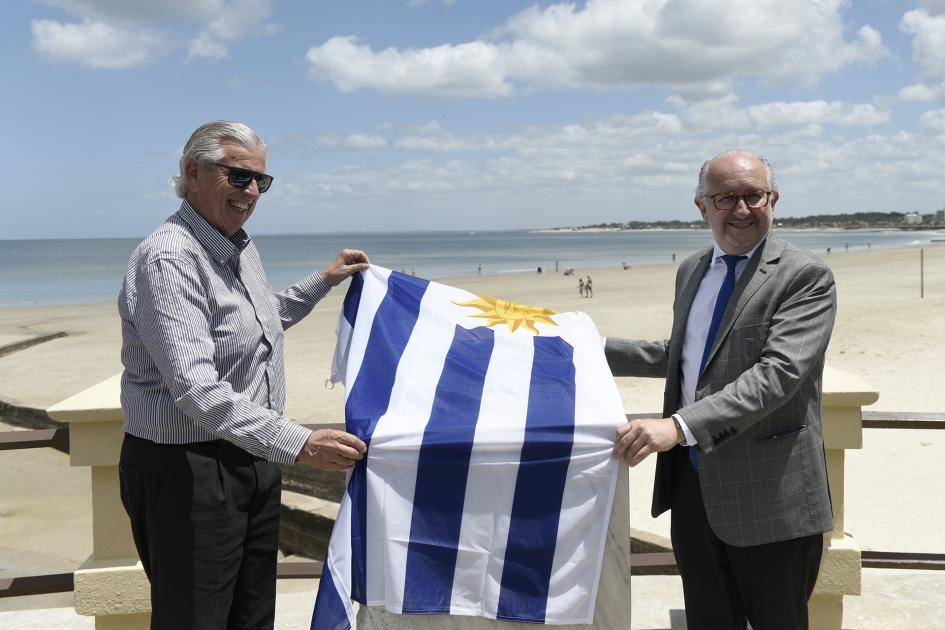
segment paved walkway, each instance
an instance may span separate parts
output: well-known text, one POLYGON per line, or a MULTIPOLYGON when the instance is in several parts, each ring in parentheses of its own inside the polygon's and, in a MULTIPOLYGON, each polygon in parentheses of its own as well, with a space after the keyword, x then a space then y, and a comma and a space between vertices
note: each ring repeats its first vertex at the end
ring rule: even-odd
MULTIPOLYGON (((844 628, 851 630, 931 630, 942 627, 942 619, 945 612, 945 572, 866 569, 863 575, 863 596, 845 599, 844 628)), ((12 630, 92 630, 95 624, 91 618, 77 616, 72 609, 72 597, 70 593, 0 600, 0 627, 12 630)), ((680 630, 685 628, 682 610, 682 593, 679 578, 675 576, 632 577, 632 630, 680 630)), ((281 580, 278 589, 276 630, 301 630, 309 627, 317 580, 281 580)))

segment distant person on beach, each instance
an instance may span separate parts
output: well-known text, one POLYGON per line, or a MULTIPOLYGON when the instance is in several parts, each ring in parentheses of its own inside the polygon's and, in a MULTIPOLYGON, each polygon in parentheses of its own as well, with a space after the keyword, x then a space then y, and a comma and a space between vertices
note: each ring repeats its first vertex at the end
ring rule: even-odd
POLYGON ((658 452, 652 512, 654 517, 671 508, 671 538, 683 585, 688 629, 746 628, 794 629, 808 628, 807 604, 819 571, 824 533, 833 529, 825 460, 821 411, 822 370, 836 312, 833 276, 822 260, 768 233, 779 194, 773 170, 765 158, 745 151, 727 151, 703 164, 694 201, 715 238, 713 246, 682 261, 675 282, 673 337, 659 342, 608 338, 604 349, 614 376, 666 377, 663 418, 635 419, 617 430, 614 453, 632 467, 658 452))
POLYGON ((585 297, 585 290, 584 279, 579 277, 579 281, 578 285, 579 289, 579 293, 582 298, 585 297))
POLYGON ((593 297, 592 278, 588 275, 584 284, 585 292, 586 297, 591 298, 593 297))
POLYGON ((284 291, 274 292, 268 285, 256 247, 243 227, 274 179, 266 173, 266 146, 251 128, 238 122, 216 121, 200 126, 186 143, 173 184, 182 201, 179 209, 133 250, 117 303, 122 323, 122 362, 121 401, 125 434, 119 465, 122 504, 128 513, 137 550, 151 585, 151 629, 214 628, 273 628, 281 486, 280 463, 303 462, 323 470, 349 469, 365 452, 364 442, 343 431, 324 429, 312 431, 285 417, 284 331, 304 318, 332 287, 370 264, 364 251, 345 249, 322 272, 310 275, 284 291))

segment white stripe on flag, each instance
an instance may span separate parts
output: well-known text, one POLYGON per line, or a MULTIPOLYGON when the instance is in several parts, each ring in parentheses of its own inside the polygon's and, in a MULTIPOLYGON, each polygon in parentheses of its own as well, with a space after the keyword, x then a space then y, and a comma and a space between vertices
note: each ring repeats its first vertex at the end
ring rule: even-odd
POLYGON ((506 542, 515 486, 514 481, 518 468, 517 455, 524 438, 533 347, 530 343, 523 343, 506 330, 498 329, 495 336, 495 346, 485 384, 470 465, 465 498, 465 507, 453 588, 451 608, 457 614, 479 615, 494 619, 497 611, 506 542), (510 457, 510 451, 517 454, 510 457))
POLYGON ((575 437, 561 511, 561 521, 569 525, 558 529, 558 537, 546 612, 547 617, 557 619, 559 623, 592 623, 596 600, 590 596, 596 593, 600 577, 600 568, 593 560, 602 556, 617 477, 618 462, 610 456, 613 446, 614 429, 611 410, 623 406, 616 388, 602 390, 600 383, 612 380, 596 330, 587 315, 568 313, 558 317, 567 332, 564 337, 575 349, 574 363, 584 368, 576 371, 576 400, 575 437), (566 320, 572 318, 587 319, 580 325, 567 325, 566 320))
POLYGON ((452 340, 453 327, 438 325, 443 316, 441 311, 423 307, 431 299, 437 304, 449 303, 457 291, 443 285, 430 283, 424 296, 415 330, 424 330, 424 335, 413 335, 401 356, 388 413, 381 417, 374 432, 368 457, 368 522, 371 526, 368 533, 368 583, 369 605, 385 604, 388 610, 399 613, 403 605, 404 584, 420 441, 429 418, 437 383, 452 340))

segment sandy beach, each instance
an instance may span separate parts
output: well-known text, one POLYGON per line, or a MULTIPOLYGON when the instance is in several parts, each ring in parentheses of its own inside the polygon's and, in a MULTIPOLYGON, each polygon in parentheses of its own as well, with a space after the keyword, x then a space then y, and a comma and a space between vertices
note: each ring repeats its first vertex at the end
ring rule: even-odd
MULTIPOLYGON (((920 250, 913 249, 836 252, 824 258, 836 274, 839 314, 828 354, 828 365, 855 374, 881 392, 872 410, 930 412, 945 411, 945 390, 940 383, 945 370, 945 243, 924 248, 925 298, 920 298, 920 250)), ((846 469, 846 528, 866 550, 945 553, 945 501, 940 492, 926 490, 932 484, 937 487, 945 476, 940 463, 945 457, 945 431, 865 430, 863 450, 848 451, 846 469)), ((0 578, 72 570, 90 553, 88 469, 70 469, 66 456, 49 449, 0 453, 0 578)), ((47 333, 64 332, 68 335, 0 356, 0 402, 24 407, 45 408, 120 371, 120 328, 114 303, 73 306, 0 308, 0 348, 47 333)), ((583 310, 595 320, 601 335, 661 340, 669 334, 675 265, 576 270, 576 276, 530 273, 472 276, 443 281, 449 284, 525 304, 548 307, 560 311, 583 310), (582 299, 577 292, 577 277, 593 277, 594 298, 582 299)), ((303 322, 287 334, 288 415, 302 422, 342 421, 343 390, 325 388, 335 342, 334 331, 344 291, 335 291, 303 322)), ((668 514, 654 521, 649 515, 653 469, 653 459, 631 471, 631 526, 668 537, 668 514)), ((663 380, 622 378, 617 381, 628 413, 660 411, 663 380)), ((28 598, 0 601, 0 613, 29 607, 28 598)))

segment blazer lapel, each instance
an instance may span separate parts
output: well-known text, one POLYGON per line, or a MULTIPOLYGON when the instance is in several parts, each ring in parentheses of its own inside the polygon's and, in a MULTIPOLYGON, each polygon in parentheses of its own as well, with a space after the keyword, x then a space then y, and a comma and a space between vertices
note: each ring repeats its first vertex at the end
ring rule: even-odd
POLYGON ((784 247, 783 242, 773 237, 769 236, 752 258, 738 280, 730 303, 724 315, 712 349, 707 361, 711 361, 717 351, 729 333, 740 314, 751 299, 771 276, 772 266, 778 262, 784 247))
POLYGON ((677 299, 677 303, 674 309, 674 316, 673 329, 670 338, 672 342, 669 349, 668 365, 669 369, 668 374, 675 375, 678 381, 679 366, 687 322, 691 308, 702 279, 712 260, 713 249, 709 248, 694 266, 688 277, 682 290, 677 299))

